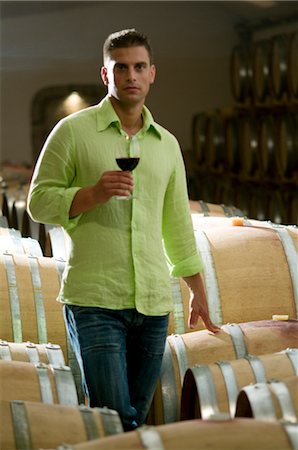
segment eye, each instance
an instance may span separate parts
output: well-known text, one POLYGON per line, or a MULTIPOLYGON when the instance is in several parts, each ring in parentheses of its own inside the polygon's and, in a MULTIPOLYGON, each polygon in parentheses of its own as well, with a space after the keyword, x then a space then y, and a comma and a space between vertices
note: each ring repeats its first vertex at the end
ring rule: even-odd
POLYGON ((137 64, 136 64, 135 68, 137 71, 141 71, 145 69, 146 69, 147 65, 146 63, 139 63, 137 64))
POLYGON ((115 69, 118 71, 124 71, 126 69, 126 65, 124 64, 118 63, 115 65, 115 69))

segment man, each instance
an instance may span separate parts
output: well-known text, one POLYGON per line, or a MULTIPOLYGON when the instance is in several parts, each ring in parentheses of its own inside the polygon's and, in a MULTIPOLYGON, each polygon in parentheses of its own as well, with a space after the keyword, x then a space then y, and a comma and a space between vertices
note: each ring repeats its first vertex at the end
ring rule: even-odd
POLYGON ((175 137, 154 121, 144 102, 155 77, 155 67, 152 62, 152 51, 146 36, 133 29, 120 31, 109 36, 104 45, 104 65, 101 70, 101 76, 109 94, 99 104, 63 119, 54 129, 47 140, 36 167, 30 188, 28 206, 31 215, 37 221, 62 225, 70 236, 72 245, 58 300, 63 302, 66 325, 81 368, 84 387, 90 406, 106 406, 118 411, 125 430, 131 430, 145 422, 160 371, 168 324, 168 314, 172 307, 169 271, 174 276, 184 278, 191 291, 189 326, 194 327, 200 315, 209 331, 218 332, 218 327, 211 322, 200 272, 204 269, 197 253, 189 209, 184 166, 179 146, 175 137), (117 169, 116 158, 119 147, 129 155, 133 136, 137 139, 141 150, 140 161, 133 174, 117 169), (118 200, 118 196, 129 196, 133 190, 134 199, 118 200))

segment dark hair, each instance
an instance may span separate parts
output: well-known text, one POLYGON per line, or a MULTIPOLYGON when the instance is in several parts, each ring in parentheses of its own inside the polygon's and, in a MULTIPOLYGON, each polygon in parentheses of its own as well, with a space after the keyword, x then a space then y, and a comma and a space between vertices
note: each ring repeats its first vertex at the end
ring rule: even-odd
POLYGON ((144 46, 147 50, 149 55, 150 61, 152 64, 153 56, 153 52, 147 36, 141 33, 134 29, 126 29, 110 34, 104 43, 103 48, 103 53, 104 65, 106 61, 111 55, 112 50, 118 48, 124 48, 136 46, 144 46))

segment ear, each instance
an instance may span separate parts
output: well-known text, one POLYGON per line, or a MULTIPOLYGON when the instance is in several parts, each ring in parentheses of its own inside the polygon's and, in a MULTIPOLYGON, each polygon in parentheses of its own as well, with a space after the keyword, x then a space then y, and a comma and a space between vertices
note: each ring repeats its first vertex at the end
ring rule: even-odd
POLYGON ((155 65, 151 65, 150 70, 151 79, 150 83, 153 84, 155 79, 156 73, 156 69, 155 65))
POLYGON ((105 85, 107 86, 108 84, 108 80, 107 69, 104 65, 101 69, 101 77, 104 84, 105 85))

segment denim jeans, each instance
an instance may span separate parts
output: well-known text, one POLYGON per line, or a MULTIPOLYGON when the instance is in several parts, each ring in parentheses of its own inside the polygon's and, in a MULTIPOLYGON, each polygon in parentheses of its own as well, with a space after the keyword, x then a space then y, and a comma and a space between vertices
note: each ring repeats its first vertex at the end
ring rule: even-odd
POLYGON ((148 414, 160 372, 168 326, 168 316, 145 316, 134 309, 120 310, 111 310, 103 308, 64 305, 64 314, 67 330, 82 373, 82 383, 90 407, 106 407, 118 411, 125 431, 131 430, 144 423, 148 414))

